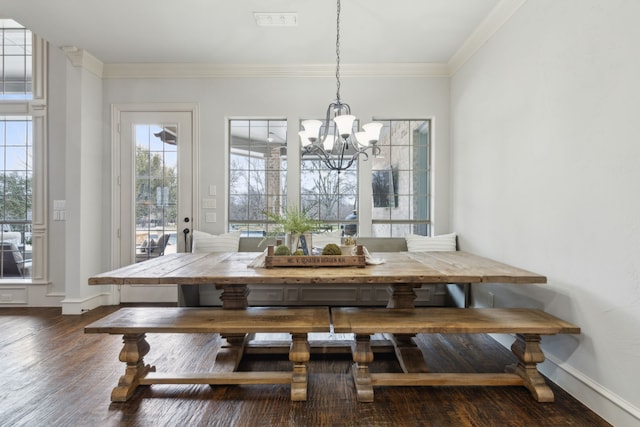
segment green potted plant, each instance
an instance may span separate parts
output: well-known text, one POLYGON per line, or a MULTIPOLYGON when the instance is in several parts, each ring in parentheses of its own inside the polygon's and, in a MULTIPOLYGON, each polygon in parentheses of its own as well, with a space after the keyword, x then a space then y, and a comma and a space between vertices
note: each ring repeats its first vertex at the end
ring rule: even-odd
POLYGON ((301 246, 300 241, 300 236, 304 235, 309 253, 310 253, 312 248, 311 233, 317 230, 321 226, 321 222, 311 216, 305 211, 300 209, 296 206, 286 206, 282 213, 267 211, 263 212, 265 216, 277 225, 271 228, 267 233, 261 244, 269 238, 285 235, 286 243, 289 247, 292 254, 301 246))

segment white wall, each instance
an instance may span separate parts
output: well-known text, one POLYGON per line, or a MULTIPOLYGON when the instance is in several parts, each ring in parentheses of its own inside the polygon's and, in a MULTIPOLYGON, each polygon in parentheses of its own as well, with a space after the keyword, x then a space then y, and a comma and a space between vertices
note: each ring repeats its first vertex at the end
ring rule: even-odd
MULTIPOLYGON (((214 78, 210 79, 104 79, 104 120, 109 121, 108 113, 111 104, 144 103, 196 102, 200 104, 200 185, 201 193, 200 198, 209 197, 206 193, 210 184, 217 185, 217 224, 200 223, 200 229, 216 233, 225 231, 223 219, 226 215, 225 180, 225 126, 229 117, 268 117, 289 119, 289 138, 297 140, 298 119, 324 116, 327 106, 335 97, 335 78, 214 78)), ((449 214, 448 186, 449 146, 449 79, 445 77, 437 78, 388 78, 374 77, 353 79, 342 78, 341 94, 344 101, 350 103, 353 112, 363 121, 368 121, 374 116, 380 118, 434 118, 434 137, 436 165, 436 191, 441 198, 434 216, 437 223, 437 230, 447 231, 449 214)), ((110 135, 105 134, 104 140, 109 141, 110 135)))
POLYGON ((640 171, 640 146, 637 115, 640 110, 640 25, 640 2, 633 0, 529 0, 451 79, 452 149, 452 229, 460 233, 461 248, 547 275, 548 285, 518 287, 494 285, 473 287, 475 304, 485 305, 489 291, 495 294, 496 305, 527 305, 541 308, 582 327, 582 335, 545 338, 542 346, 552 362, 543 366, 548 375, 615 425, 638 425, 640 417, 640 171))

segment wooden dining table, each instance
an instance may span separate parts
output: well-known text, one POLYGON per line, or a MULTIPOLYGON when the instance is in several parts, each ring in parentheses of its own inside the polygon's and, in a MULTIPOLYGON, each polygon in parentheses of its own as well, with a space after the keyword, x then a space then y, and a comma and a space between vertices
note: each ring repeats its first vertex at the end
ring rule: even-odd
POLYGON ((248 285, 254 286, 280 284, 290 284, 302 286, 313 286, 319 284, 389 284, 389 308, 413 308, 416 296, 414 289, 426 284, 449 283, 462 284, 485 283, 534 284, 546 284, 546 277, 526 270, 462 251, 448 252, 384 252, 372 254, 373 258, 384 261, 379 264, 368 264, 364 268, 344 266, 336 267, 249 267, 261 253, 247 252, 215 253, 174 253, 93 276, 88 279, 89 285, 197 285, 212 284, 222 291, 222 308, 234 309, 247 307, 248 285))
MULTIPOLYGON (((309 286, 333 284, 337 286, 355 284, 388 284, 388 308, 413 308, 416 297, 415 289, 425 284, 463 284, 468 287, 475 283, 546 284, 546 277, 526 270, 462 251, 449 252, 385 252, 372 254, 373 258, 384 261, 378 264, 369 264, 364 267, 281 267, 267 268, 249 266, 263 254, 251 252, 215 253, 174 253, 93 276, 88 279, 89 285, 178 285, 178 291, 200 285, 213 285, 222 291, 221 297, 223 309, 243 309, 249 306, 247 298, 251 287, 278 284, 309 286)), ((403 369, 409 372, 427 372, 427 368, 422 354, 413 341, 413 336, 394 336, 391 341, 403 369)), ((242 334, 224 336, 229 343, 224 362, 236 367, 243 354, 247 338, 242 334)))

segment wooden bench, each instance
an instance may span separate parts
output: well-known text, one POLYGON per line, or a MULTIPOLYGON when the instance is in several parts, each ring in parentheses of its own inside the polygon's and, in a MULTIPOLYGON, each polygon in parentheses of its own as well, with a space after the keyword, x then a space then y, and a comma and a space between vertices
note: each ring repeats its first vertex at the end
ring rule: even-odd
POLYGON ((111 400, 121 402, 128 400, 139 385, 164 384, 291 384, 291 400, 302 401, 307 398, 307 363, 309 359, 309 346, 307 336, 308 332, 330 332, 329 310, 325 307, 309 308, 248 308, 244 310, 227 310, 214 308, 141 307, 121 309, 85 327, 85 333, 123 334, 124 345, 119 355, 119 360, 126 363, 126 370, 111 394, 111 400), (156 373, 155 366, 145 365, 143 358, 151 348, 145 338, 147 333, 220 333, 235 350, 236 358, 229 372, 193 373, 180 374, 168 373, 164 374, 156 373), (288 358, 293 362, 293 372, 235 372, 245 341, 246 334, 263 332, 290 333, 292 337, 288 358))
POLYGON ((520 308, 440 308, 388 309, 364 308, 331 308, 333 324, 335 333, 356 333, 356 339, 352 349, 354 363, 352 371, 359 401, 373 402, 373 386, 419 386, 423 385, 440 386, 507 386, 524 385, 538 402, 553 402, 554 395, 535 366, 545 360, 540 344, 541 335, 566 334, 580 334, 580 328, 539 310, 520 308), (432 373, 428 372, 380 373, 369 373, 368 367, 374 358, 370 343, 370 334, 385 333, 413 336, 420 333, 457 334, 482 333, 499 333, 516 334, 516 339, 510 348, 518 360, 517 364, 507 366, 504 373, 432 373))

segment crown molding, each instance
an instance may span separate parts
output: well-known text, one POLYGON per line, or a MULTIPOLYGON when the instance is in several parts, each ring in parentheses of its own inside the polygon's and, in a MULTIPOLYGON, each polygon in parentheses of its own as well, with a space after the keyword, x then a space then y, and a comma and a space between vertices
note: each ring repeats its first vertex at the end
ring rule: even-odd
POLYGON ((501 0, 492 10, 471 35, 461 46, 448 62, 448 67, 450 76, 454 75, 515 13, 527 0, 501 0))
POLYGON ((66 55, 72 64, 72 65, 86 70, 101 78, 103 78, 104 64, 98 59, 85 50, 74 46, 64 46, 60 48, 66 55))
MULTIPOLYGON (((300 64, 278 65, 252 64, 222 64, 176 63, 125 63, 121 64, 104 64, 103 77, 113 79, 136 78, 190 78, 194 79, 203 78, 328 78, 335 77, 335 64, 300 64)), ((341 65, 340 73, 342 77, 448 77, 449 71, 447 64, 433 63, 388 63, 386 64, 347 64, 341 65)))

